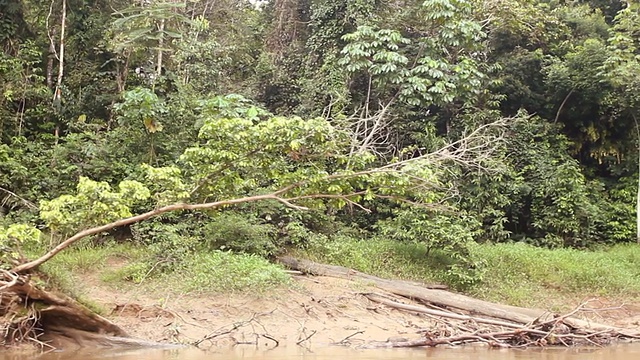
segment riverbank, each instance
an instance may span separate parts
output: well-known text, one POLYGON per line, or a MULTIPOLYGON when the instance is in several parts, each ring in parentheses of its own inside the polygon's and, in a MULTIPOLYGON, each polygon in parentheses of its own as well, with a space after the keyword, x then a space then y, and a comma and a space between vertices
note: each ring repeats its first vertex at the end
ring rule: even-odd
MULTIPOLYGON (((259 342, 260 346, 291 345, 309 346, 334 344, 353 345, 372 340, 380 341, 417 338, 424 329, 436 329, 442 324, 428 316, 389 308, 371 301, 360 294, 381 291, 368 282, 287 273, 280 267, 257 258, 218 254, 202 255, 196 259, 200 270, 198 274, 188 268, 154 277, 149 268, 137 274, 134 270, 141 266, 136 261, 144 249, 116 245, 83 249, 71 249, 44 267, 65 290, 72 293, 87 305, 113 321, 134 337, 165 343, 197 344, 204 348, 229 346, 259 342)), ((526 304, 514 302, 510 304, 547 309, 560 313, 568 312, 588 298, 594 298, 586 307, 600 310, 580 313, 585 319, 640 331, 640 305, 634 292, 633 275, 626 284, 617 278, 625 273, 625 261, 632 265, 636 249, 620 247, 601 252, 552 251, 518 246, 498 246, 489 250, 499 258, 492 259, 487 255, 494 269, 503 269, 484 280, 487 285, 518 275, 522 280, 519 285, 506 281, 498 286, 518 294, 531 290, 526 304), (572 261, 561 263, 570 268, 579 263, 592 268, 586 275, 605 268, 609 271, 597 276, 612 276, 611 283, 600 284, 585 277, 571 278, 574 274, 553 261, 565 258, 572 261), (589 285, 580 289, 570 282, 564 288, 555 285, 554 281, 576 281, 589 285), (613 271, 604 258, 616 260, 618 265, 613 271), (614 297, 610 291, 628 285, 628 291, 619 291, 614 297), (506 267, 507 262, 519 262, 519 266, 506 267), (540 252, 530 258, 530 251, 540 252), (544 282, 538 281, 538 276, 543 276, 544 282), (619 259, 623 254, 626 260, 619 259)), ((340 252, 345 262, 369 260, 360 264, 360 269, 385 276, 399 278, 398 273, 410 270, 417 276, 419 264, 400 268, 403 259, 390 250, 385 253, 387 267, 365 268, 379 261, 372 255, 364 258, 347 245, 340 252), (392 270, 396 275, 381 273, 392 270)), ((471 287, 469 293, 478 292, 481 287, 471 287)), ((322 256, 331 257, 333 252, 325 252, 322 256)), ((487 288, 484 294, 495 294, 487 288)))
POLYGON ((325 277, 302 277, 294 276, 290 286, 274 289, 268 293, 204 294, 197 295, 173 294, 166 290, 140 291, 134 288, 117 293, 85 277, 84 281, 90 283, 86 296, 96 299, 97 304, 108 311, 108 317, 135 337, 160 342, 192 344, 197 343, 202 348, 221 347, 258 342, 265 346, 286 345, 317 346, 337 343, 348 345, 361 343, 365 340, 385 340, 396 337, 416 337, 416 331, 435 325, 428 318, 389 309, 369 301, 358 293, 375 290, 365 284, 325 277))
MULTIPOLYGON (((361 294, 381 291, 367 283, 320 276, 293 276, 289 286, 277 288, 265 293, 205 294, 194 295, 173 293, 167 288, 132 287, 115 291, 111 286, 105 284, 95 275, 85 274, 75 279, 84 286, 83 296, 92 299, 107 317, 134 337, 162 343, 197 344, 204 349, 256 344, 262 347, 289 346, 320 346, 335 345, 356 346, 371 341, 391 341, 420 338, 424 332, 437 330, 442 323, 427 315, 393 309, 371 301, 361 294)), ((640 330, 640 304, 620 304, 604 299, 595 299, 589 303, 589 307, 604 310, 580 314, 583 318, 615 326, 640 330)), ((566 299, 566 309, 579 305, 581 300, 566 299)), ((402 299, 405 304, 422 305, 402 299)))

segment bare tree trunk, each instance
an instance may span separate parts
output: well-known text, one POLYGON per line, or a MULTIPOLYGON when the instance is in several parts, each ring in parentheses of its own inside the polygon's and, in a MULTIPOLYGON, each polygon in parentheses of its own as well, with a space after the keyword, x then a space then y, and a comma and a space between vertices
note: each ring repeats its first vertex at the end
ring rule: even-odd
POLYGON ((568 100, 573 93, 575 89, 571 89, 571 90, 566 96, 560 106, 556 114, 555 118, 554 123, 557 123, 559 119, 560 114, 562 110, 566 104, 568 100))
POLYGON ((59 59, 58 55, 56 52, 54 41, 55 33, 55 28, 52 30, 49 24, 49 20, 52 16, 55 0, 51 0, 48 14, 45 21, 46 28, 49 41, 49 50, 48 59, 46 71, 46 81, 48 88, 54 90, 54 100, 55 98, 55 92, 53 78, 54 59, 59 59))
POLYGON ((61 30, 60 33, 59 58, 59 69, 57 78, 56 89, 54 95, 54 100, 61 100, 61 87, 63 79, 64 73, 64 52, 65 48, 64 43, 65 39, 66 17, 66 0, 62 0, 61 30))
MULTIPOLYGON (((366 283, 370 283, 383 290, 407 298, 420 300, 427 303, 453 308, 469 312, 474 315, 481 315, 492 318, 505 320, 517 324, 528 324, 537 321, 546 321, 553 318, 553 314, 545 310, 525 308, 488 302, 442 289, 437 285, 425 285, 418 283, 399 280, 392 280, 380 278, 351 269, 340 266, 322 264, 303 259, 298 259, 286 256, 278 257, 278 261, 292 270, 298 270, 310 275, 334 277, 351 280, 360 280, 366 283)), ((572 317, 567 317, 565 323, 577 328, 591 329, 599 331, 611 330, 614 328, 607 325, 586 321, 572 317)))
POLYGON ((122 65, 120 62, 116 62, 116 81, 118 93, 120 94, 124 92, 126 88, 126 82, 128 74, 128 70, 130 55, 130 51, 125 51, 124 56, 124 61, 122 65))
MULTIPOLYGON (((55 91, 54 92, 53 103, 56 108, 55 110, 58 112, 60 111, 62 99, 61 98, 62 84, 64 73, 64 52, 65 48, 64 43, 65 39, 66 17, 66 7, 67 3, 66 0, 62 0, 61 28, 60 33, 59 56, 59 67, 55 91)), ((56 145, 58 142, 60 129, 57 124, 54 132, 56 145)))
POLYGON ((637 118, 632 114, 635 124, 637 136, 638 146, 638 184, 637 189, 636 210, 637 230, 636 237, 637 243, 640 244, 640 129, 637 118))
POLYGON ((165 23, 165 19, 162 19, 159 26, 160 37, 158 45, 157 63, 156 74, 156 79, 160 77, 161 76, 162 66, 163 57, 164 35, 165 23))
POLYGON ((49 89, 53 89, 53 83, 54 85, 53 78, 54 59, 55 57, 55 48, 53 42, 50 42, 49 47, 47 64, 46 71, 46 82, 47 86, 49 89))

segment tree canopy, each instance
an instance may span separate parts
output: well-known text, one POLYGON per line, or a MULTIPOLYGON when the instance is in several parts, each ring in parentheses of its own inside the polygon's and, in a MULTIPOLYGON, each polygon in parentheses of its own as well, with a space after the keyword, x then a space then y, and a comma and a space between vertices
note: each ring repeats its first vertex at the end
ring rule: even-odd
POLYGON ((372 236, 427 243, 428 248, 446 249, 457 260, 464 261, 465 245, 477 241, 520 241, 548 247, 584 247, 637 240, 635 219, 638 195, 640 80, 640 6, 632 1, 432 0, 403 2, 360 0, 273 0, 259 3, 236 0, 151 1, 57 0, 50 1, 0 1, 0 229, 1 267, 25 269, 21 248, 50 237, 48 251, 70 239, 127 229, 132 239, 149 245, 173 239, 168 233, 186 234, 183 241, 170 241, 170 249, 211 246, 271 256, 316 238, 331 237, 337 227, 372 236), (257 234, 249 242, 218 236, 210 225, 241 218, 238 227, 257 234), (136 222, 153 218, 153 226, 165 228, 163 236, 136 222))

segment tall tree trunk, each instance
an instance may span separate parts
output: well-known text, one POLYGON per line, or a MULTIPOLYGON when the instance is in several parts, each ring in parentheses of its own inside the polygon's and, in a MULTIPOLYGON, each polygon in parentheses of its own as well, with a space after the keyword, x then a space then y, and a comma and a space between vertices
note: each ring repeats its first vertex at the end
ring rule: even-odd
MULTIPOLYGON (((66 7, 67 3, 66 0, 62 0, 61 28, 60 33, 59 56, 59 66, 57 79, 56 86, 54 93, 53 103, 56 108, 55 109, 59 116, 61 110, 62 102, 61 96, 63 76, 64 76, 64 56, 65 44, 66 12, 67 12, 66 7)), ((54 132, 56 145, 58 143, 60 128, 57 124, 54 132)))
POLYGON ((560 106, 556 114, 555 118, 554 123, 557 123, 559 119, 560 114, 562 110, 573 93, 575 89, 576 88, 572 89, 571 89, 569 93, 566 96, 560 106))
POLYGON ((60 34, 59 57, 59 68, 56 85, 56 90, 54 94, 54 100, 61 100, 61 87, 63 79, 64 73, 64 61, 65 39, 66 17, 66 0, 62 0, 62 4, 61 27, 60 34))
POLYGON ((158 49, 157 60, 156 75, 156 79, 160 77, 161 75, 162 67, 163 55, 164 37, 165 19, 162 19, 159 26, 160 38, 158 44, 159 45, 158 49))
POLYGON ((47 86, 49 89, 53 89, 53 83, 54 85, 53 77, 53 73, 55 54, 55 48, 53 43, 52 40, 49 44, 48 57, 47 61, 46 74, 46 82, 47 86))
POLYGON ((636 208, 637 228, 636 239, 638 244, 640 244, 640 129, 637 118, 632 114, 635 124, 637 136, 638 156, 638 184, 637 189, 636 208))

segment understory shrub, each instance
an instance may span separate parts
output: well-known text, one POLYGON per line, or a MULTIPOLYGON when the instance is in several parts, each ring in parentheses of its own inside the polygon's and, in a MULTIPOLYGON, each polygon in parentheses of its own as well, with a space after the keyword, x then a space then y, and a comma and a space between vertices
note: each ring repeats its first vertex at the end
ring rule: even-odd
POLYGON ((189 258, 180 274, 185 281, 181 281, 183 290, 189 292, 234 291, 243 291, 252 290, 259 291, 268 289, 274 286, 283 285, 289 281, 289 277, 280 266, 271 263, 265 259, 255 254, 238 254, 228 251, 221 251, 217 250, 198 253, 189 258))
POLYGON ((212 217, 201 229, 202 243, 206 249, 213 250, 230 250, 243 253, 259 255, 265 257, 276 254, 279 250, 277 242, 277 228, 250 214, 231 212, 222 212, 212 217))

